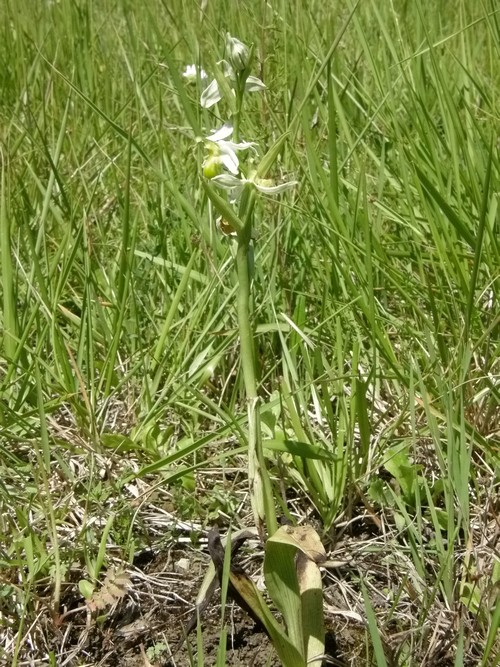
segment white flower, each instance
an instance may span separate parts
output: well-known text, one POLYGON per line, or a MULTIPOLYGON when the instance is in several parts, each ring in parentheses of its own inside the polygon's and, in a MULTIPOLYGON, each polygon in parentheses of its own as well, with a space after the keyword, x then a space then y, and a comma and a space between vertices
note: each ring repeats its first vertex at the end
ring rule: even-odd
POLYGON ((249 64, 250 56, 250 52, 247 46, 237 39, 232 37, 229 33, 226 33, 226 48, 229 61, 233 68, 237 71, 245 70, 249 64))
POLYGON ((239 173, 239 161, 237 155, 237 151, 248 149, 256 145, 254 142, 243 142, 237 143, 228 139, 232 136, 233 128, 230 124, 226 124, 219 129, 215 131, 206 138, 209 154, 202 166, 205 177, 213 180, 217 176, 221 175, 222 167, 225 167, 229 172, 235 176, 239 173))
POLYGON ((202 82, 206 81, 208 77, 205 71, 201 68, 193 64, 186 66, 185 70, 183 71, 182 75, 189 83, 197 81, 198 75, 202 82))
MULTIPOLYGON (((203 108, 210 108, 222 99, 222 93, 221 93, 216 79, 214 79, 201 94, 200 103, 203 108)), ((250 75, 246 80, 245 85, 245 92, 258 92, 267 89, 265 85, 259 78, 250 75)), ((227 61, 223 60, 216 63, 223 68, 224 75, 228 80, 231 87, 234 89, 236 82, 236 77, 232 67, 227 61)))

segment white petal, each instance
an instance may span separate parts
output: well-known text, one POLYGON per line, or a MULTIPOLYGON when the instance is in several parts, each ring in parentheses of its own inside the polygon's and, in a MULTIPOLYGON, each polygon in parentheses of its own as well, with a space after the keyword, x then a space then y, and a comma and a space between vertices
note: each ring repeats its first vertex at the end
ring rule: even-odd
POLYGON ((212 178, 210 182, 216 185, 221 188, 230 190, 234 188, 241 188, 245 181, 229 174, 221 174, 212 178))
POLYGON ((223 73, 226 78, 233 79, 235 78, 233 69, 229 63, 225 60, 221 60, 217 62, 217 66, 222 66, 223 73))
POLYGON ((249 76, 246 81, 245 88, 246 92, 257 92, 266 89, 266 85, 258 78, 253 76, 249 76))
POLYGON ((216 130, 211 134, 207 138, 208 140, 216 143, 222 140, 226 139, 231 136, 233 131, 233 127, 229 124, 224 124, 220 129, 216 130))
MULTIPOLYGON (((237 143, 230 141, 220 141, 219 144, 221 151, 223 151, 227 148, 234 151, 243 150, 253 147, 257 145, 255 142, 243 142, 237 143)), ((208 138, 212 141, 211 137, 208 138)))
POLYGON ((203 108, 210 108, 222 99, 222 95, 221 94, 216 80, 214 79, 202 93, 200 99, 200 103, 203 108))
POLYGON ((297 181, 289 181, 291 182, 282 183, 275 186, 267 186, 259 185, 258 183, 254 183, 257 190, 263 193, 268 194, 278 194, 294 187, 299 184, 297 181))
POLYGON ((221 154, 219 158, 222 163, 232 174, 237 175, 239 171, 239 162, 237 157, 235 153, 231 151, 224 154, 221 154))

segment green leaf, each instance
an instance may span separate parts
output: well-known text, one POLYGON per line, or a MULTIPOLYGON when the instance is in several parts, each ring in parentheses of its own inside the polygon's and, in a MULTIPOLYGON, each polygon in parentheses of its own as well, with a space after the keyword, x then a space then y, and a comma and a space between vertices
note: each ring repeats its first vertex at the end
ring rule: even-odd
POLYGON ((309 559, 303 552, 298 552, 296 560, 297 574, 299 585, 301 605, 302 629, 305 655, 308 667, 316 665, 318 667, 322 666, 325 646, 325 636, 323 610, 323 594, 321 573, 316 563, 309 559))
POLYGON ((273 645, 282 663, 286 667, 305 667, 305 662, 300 652, 285 631, 272 614, 262 595, 250 578, 231 572, 230 577, 231 583, 246 603, 253 611, 265 628, 269 635, 273 645))
POLYGON ((367 460, 370 446, 371 434, 371 428, 366 394, 368 383, 356 378, 355 381, 355 396, 356 414, 359 427, 361 454, 363 460, 367 460))
POLYGON ((95 589, 94 585, 87 580, 83 579, 78 582, 78 587, 80 592, 83 597, 87 600, 91 598, 93 594, 95 589))
POLYGON ((108 518, 103 530, 101 537, 98 553, 96 558, 94 575, 97 579, 103 566, 106 553, 108 547, 107 540, 115 518, 115 513, 111 513, 108 518))
MULTIPOLYGON (((497 600, 492 617, 484 651, 482 662, 480 667, 485 667, 490 664, 489 657, 492 650, 498 637, 498 632, 500 628, 500 602, 497 600)), ((497 652, 496 661, 494 664, 498 665, 498 654, 497 652)))
POLYGON ((265 178, 276 160, 290 132, 287 131, 281 135, 271 147, 262 159, 259 164, 256 171, 256 178, 265 178))
POLYGON ((240 218, 236 214, 233 209, 227 201, 219 195, 217 193, 213 187, 206 181, 202 179, 201 183, 204 189, 216 210, 229 224, 238 234, 243 230, 244 225, 240 218))
POLYGON ((267 541, 264 565, 264 573, 267 590, 273 601, 283 615, 289 638, 301 655, 305 656, 303 640, 300 592, 295 563, 296 546, 278 541, 283 530, 283 526, 267 541), (273 539, 276 535, 278 540, 273 539))
POLYGON ((462 238, 469 244, 472 249, 475 249, 476 241, 473 235, 467 227, 463 220, 456 213, 422 170, 417 165, 415 168, 419 179, 428 195, 435 201, 438 206, 444 213, 459 235, 462 238))
POLYGON ((108 449, 113 449, 117 453, 134 451, 139 449, 139 445, 135 443, 132 439, 125 435, 108 433, 103 433, 100 438, 100 441, 103 446, 108 449))
POLYGON ((264 573, 269 594, 283 615, 290 639, 306 660, 312 659, 324 652, 324 631, 321 576, 317 564, 326 560, 325 550, 317 533, 311 526, 282 526, 267 540, 264 564, 264 573))
POLYGON ((408 455, 406 446, 402 445, 395 447, 389 447, 386 451, 386 459, 384 463, 385 468, 397 481, 401 488, 402 494, 406 501, 411 500, 414 496, 415 491, 414 486, 417 480, 417 473, 415 465, 411 463, 408 455))
POLYGON ((263 446, 274 451, 286 452, 296 456, 311 459, 330 461, 334 458, 332 453, 319 446, 304 442, 288 440, 274 439, 263 439, 263 446))
POLYGON ((387 667, 387 662, 386 660, 382 642, 377 625, 376 617, 364 582, 361 579, 361 584, 363 595, 366 615, 368 623, 369 631, 372 640, 373 650, 377 667, 387 667))

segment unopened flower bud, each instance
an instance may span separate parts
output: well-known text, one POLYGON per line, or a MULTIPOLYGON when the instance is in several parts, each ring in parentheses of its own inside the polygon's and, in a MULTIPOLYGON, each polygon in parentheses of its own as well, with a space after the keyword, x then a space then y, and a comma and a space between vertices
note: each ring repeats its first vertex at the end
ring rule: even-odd
POLYGON ((250 52, 249 48, 238 39, 233 37, 228 32, 226 35, 226 43, 227 57, 231 65, 235 71, 243 71, 249 66, 250 52))

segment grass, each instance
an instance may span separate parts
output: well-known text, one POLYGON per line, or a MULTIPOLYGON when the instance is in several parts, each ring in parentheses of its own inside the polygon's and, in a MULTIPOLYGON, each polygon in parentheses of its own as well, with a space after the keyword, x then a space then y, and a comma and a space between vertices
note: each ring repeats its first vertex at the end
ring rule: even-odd
POLYGON ((295 190, 276 199, 258 198, 253 294, 267 463, 280 510, 298 520, 315 517, 329 550, 352 565, 325 575, 337 597, 330 603, 361 618, 356 642, 338 628, 345 665, 499 665, 499 588, 498 515, 500 415, 499 231, 500 15, 495 2, 358 2, 206 3, 148 0, 140 11, 126 0, 38 2, 6 0, 0 11, 0 263, 1 321, 0 360, 0 624, 5 664, 65 664, 77 644, 57 628, 58 615, 82 603, 77 582, 97 583, 114 563, 127 564, 148 545, 159 548, 177 538, 186 520, 203 530, 216 519, 239 524, 251 522, 245 474, 246 414, 238 344, 232 240, 220 233, 200 177, 201 152, 195 140, 226 120, 224 104, 207 112, 198 105, 202 84, 187 84, 179 76, 187 63, 199 63, 211 73, 222 52, 226 30, 257 49, 256 72, 268 86, 265 94, 249 96, 240 128, 243 139, 258 141, 262 154, 285 132, 290 132, 273 177, 300 181, 295 190), (160 531, 150 516, 170 516, 160 531))

